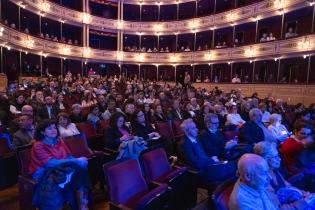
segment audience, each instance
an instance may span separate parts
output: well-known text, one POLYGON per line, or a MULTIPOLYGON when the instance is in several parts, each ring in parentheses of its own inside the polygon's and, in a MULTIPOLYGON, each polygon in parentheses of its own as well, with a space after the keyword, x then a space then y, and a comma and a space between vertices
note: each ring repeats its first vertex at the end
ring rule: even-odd
POLYGON ((304 122, 299 122, 294 125, 294 135, 291 136, 286 139, 282 144, 280 150, 283 157, 285 166, 288 168, 289 173, 294 174, 302 172, 305 170, 303 166, 300 165, 298 157, 304 151, 306 147, 314 143, 314 141, 311 135, 312 133, 312 129, 310 125, 304 122))
POLYGON ((71 122, 68 114, 62 112, 60 113, 59 113, 57 117, 58 127, 59 135, 64 138, 67 137, 76 135, 80 134, 80 133, 75 124, 71 122))
POLYGON ((281 208, 285 207, 295 209, 310 209, 314 208, 315 198, 314 194, 309 193, 294 187, 284 179, 282 175, 279 170, 281 162, 281 159, 276 147, 276 144, 264 141, 257 143, 254 147, 254 152, 258 155, 264 158, 267 162, 269 167, 270 183, 272 190, 277 196, 281 204, 281 208))
POLYGON ((284 141, 285 139, 289 137, 291 133, 288 130, 283 124, 281 124, 282 119, 281 115, 274 113, 275 114, 271 114, 269 119, 270 123, 270 126, 269 124, 268 128, 274 136, 280 143, 284 141))
POLYGON ((84 157, 74 158, 63 141, 59 136, 56 123, 48 119, 46 119, 37 125, 35 133, 35 139, 37 140, 34 144, 31 153, 31 157, 29 169, 29 173, 31 174, 33 179, 37 181, 40 187, 35 188, 33 200, 33 205, 41 209, 45 209, 49 208, 56 209, 61 209, 64 202, 68 201, 72 209, 78 209, 87 210, 88 196, 87 191, 90 184, 89 176, 87 170, 87 159, 84 157), (50 190, 54 187, 59 190, 50 190))
MULTIPOLYGON (((314 172, 315 163, 312 130, 314 126, 314 105, 307 108, 300 103, 294 108, 280 99, 275 100, 271 97, 261 98, 255 93, 249 97, 243 96, 240 90, 226 92, 217 87, 210 91, 203 88, 196 88, 191 85, 190 76, 187 71, 180 84, 169 84, 162 81, 158 82, 147 80, 142 80, 137 77, 130 78, 125 75, 100 77, 84 77, 67 73, 63 79, 51 77, 42 81, 31 81, 23 80, 23 85, 11 84, 8 93, 0 98, 3 115, 0 119, 5 128, 9 128, 14 149, 24 145, 34 144, 36 137, 33 132, 35 126, 48 119, 57 119, 57 129, 58 137, 63 138, 80 133, 75 124, 91 122, 105 141, 99 141, 100 149, 105 147, 119 152, 123 146, 127 147, 132 146, 132 142, 140 140, 141 151, 147 147, 165 147, 168 156, 175 155, 181 155, 180 159, 186 164, 198 171, 198 176, 205 182, 221 182, 235 175, 236 169, 235 160, 245 152, 250 152, 255 143, 262 144, 277 143, 283 159, 284 166, 288 168, 290 174, 301 172, 310 174, 314 172), (170 139, 165 138, 156 123, 167 121, 171 131, 178 134, 178 123, 182 123, 184 137, 177 145, 170 139), (229 131, 235 133, 236 137, 231 140, 226 137, 229 131), (289 132, 292 128, 295 121, 294 136, 289 132), (212 171, 218 169, 225 173, 219 173, 212 171), (10 108, 9 101, 13 102, 10 108), (241 150, 242 146, 247 149, 241 150), (237 138, 239 133, 239 142, 237 138)), ((251 179, 235 186, 247 189, 251 179)), ((274 205, 280 200, 279 208, 293 203, 283 203, 280 196, 274 205)), ((262 155, 268 162, 271 157, 262 155)), ((278 169, 270 165, 270 169, 274 171, 278 169)), ((67 155, 56 158, 68 159, 67 155)), ((257 189, 251 189, 255 195, 257 189)), ((60 144, 57 139, 56 148, 60 144)))
POLYGON ((34 135, 34 130, 35 128, 33 122, 33 117, 32 115, 24 114, 18 118, 19 122, 19 130, 16 131, 13 136, 13 147, 16 148, 27 145, 32 144, 35 142, 34 135))

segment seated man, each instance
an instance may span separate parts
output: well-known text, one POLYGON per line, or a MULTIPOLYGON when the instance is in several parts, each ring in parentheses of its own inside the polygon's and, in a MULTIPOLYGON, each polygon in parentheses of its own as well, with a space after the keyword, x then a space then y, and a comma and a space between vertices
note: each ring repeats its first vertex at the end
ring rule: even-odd
POLYGON ((219 120, 217 115, 215 114, 209 113, 211 114, 206 115, 204 120, 205 120, 206 129, 201 133, 200 140, 204 150, 208 156, 212 158, 215 162, 219 162, 219 156, 220 158, 224 157, 225 150, 229 150, 230 149, 237 144, 237 141, 231 140, 228 142, 226 142, 225 138, 221 131, 218 130, 219 124, 219 120))
POLYGON ((255 143, 266 140, 267 141, 276 141, 276 140, 270 131, 265 127, 263 122, 262 121, 262 112, 258 108, 254 108, 250 110, 249 115, 250 121, 247 121, 240 130, 240 142, 252 145, 255 143))
POLYGON ((19 125, 20 129, 14 133, 13 138, 13 147, 15 148, 30 144, 34 143, 35 142, 34 137, 34 133, 33 116, 24 114, 19 117, 19 125))
POLYGON ((172 120, 183 120, 184 118, 184 114, 180 108, 180 101, 177 99, 176 98, 173 102, 173 106, 171 110, 170 110, 168 114, 168 118, 172 120))
MULTIPOLYGON (((239 178, 234 187, 232 192, 230 196, 229 205, 229 209, 238 210, 249 210, 264 209, 268 210, 291 209, 296 209, 288 205, 281 205, 277 197, 273 192, 268 190, 270 182, 269 168, 268 164, 265 159, 257 155, 253 154, 245 154, 239 159, 238 166, 239 178)), ((309 198, 305 201, 311 205, 314 201, 314 196, 309 196, 309 198)))
POLYGON ((235 176, 236 166, 233 162, 224 162, 216 163, 212 158, 207 156, 202 147, 198 139, 197 138, 198 134, 198 130, 195 124, 192 119, 185 119, 181 125, 182 130, 184 131, 185 135, 180 145, 179 149, 183 159, 190 166, 197 170, 199 175, 204 182, 213 182, 223 181, 230 177, 235 176), (225 171, 223 173, 216 173, 215 170, 225 171))

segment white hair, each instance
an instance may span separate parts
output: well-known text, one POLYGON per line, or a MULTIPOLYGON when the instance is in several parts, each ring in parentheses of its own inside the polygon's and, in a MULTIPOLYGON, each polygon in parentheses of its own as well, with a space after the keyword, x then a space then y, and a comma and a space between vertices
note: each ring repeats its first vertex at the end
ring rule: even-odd
POLYGON ((276 121, 278 120, 279 122, 282 118, 283 117, 279 114, 275 113, 273 114, 271 114, 269 118, 269 120, 271 124, 276 121))

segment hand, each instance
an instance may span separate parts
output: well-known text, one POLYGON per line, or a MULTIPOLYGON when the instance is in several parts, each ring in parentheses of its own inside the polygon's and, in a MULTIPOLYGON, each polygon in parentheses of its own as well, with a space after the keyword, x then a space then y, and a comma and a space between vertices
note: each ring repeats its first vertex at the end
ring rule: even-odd
POLYGON ((81 158, 77 158, 76 161, 79 166, 83 168, 86 168, 88 163, 88 161, 86 157, 79 157, 81 158))
POLYGON ((228 149, 232 148, 233 146, 237 145, 238 142, 235 140, 233 139, 227 142, 226 143, 225 148, 228 149))
POLYGON ((30 141, 31 146, 32 145, 37 141, 34 139, 30 141))
POLYGON ((133 137, 129 134, 127 134, 123 135, 120 139, 122 141, 127 141, 131 139, 133 137))
POLYGON ((220 161, 217 156, 212 156, 211 159, 215 162, 220 162, 220 161))
POLYGON ((312 194, 309 195, 303 199, 310 205, 313 205, 315 202, 315 196, 312 194))

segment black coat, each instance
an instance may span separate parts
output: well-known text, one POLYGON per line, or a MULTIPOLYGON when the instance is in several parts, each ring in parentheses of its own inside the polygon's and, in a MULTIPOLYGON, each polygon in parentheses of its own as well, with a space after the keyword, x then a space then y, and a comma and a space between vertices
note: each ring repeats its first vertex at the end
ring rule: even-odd
POLYGON ((117 129, 119 128, 115 128, 109 127, 105 132, 104 138, 105 137, 104 141, 106 146, 110 149, 114 150, 118 150, 119 146, 121 142, 120 138, 124 135, 117 129))
POLYGON ((146 123, 146 124, 144 127, 143 125, 138 123, 134 123, 132 126, 133 128, 133 132, 134 132, 136 136, 141 137, 145 140, 148 140, 149 138, 148 134, 153 133, 151 132, 155 132, 155 129, 150 125, 152 124, 146 123))
POLYGON ((203 130, 200 136, 200 141, 206 154, 210 157, 214 156, 223 157, 224 155, 225 149, 225 145, 226 141, 224 135, 219 131, 215 132, 217 133, 211 133, 208 129, 204 129, 206 130, 203 130))
POLYGON ((256 143, 264 140, 264 133, 262 129, 256 123, 252 121, 247 121, 242 127, 240 130, 240 143, 244 143, 252 145, 256 143))
MULTIPOLYGON (((46 105, 45 105, 41 107, 36 111, 36 113, 37 117, 42 120, 45 119, 49 119, 49 117, 48 110, 46 105)), ((57 116, 59 112, 59 111, 58 107, 57 107, 53 105, 52 107, 51 114, 51 119, 55 119, 57 116)))
POLYGON ((185 116, 184 117, 184 113, 180 110, 179 111, 181 115, 180 117, 175 109, 171 109, 168 114, 169 119, 174 120, 183 120, 185 116))

